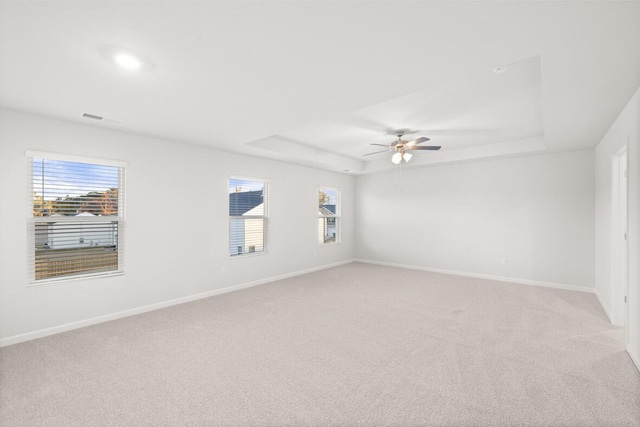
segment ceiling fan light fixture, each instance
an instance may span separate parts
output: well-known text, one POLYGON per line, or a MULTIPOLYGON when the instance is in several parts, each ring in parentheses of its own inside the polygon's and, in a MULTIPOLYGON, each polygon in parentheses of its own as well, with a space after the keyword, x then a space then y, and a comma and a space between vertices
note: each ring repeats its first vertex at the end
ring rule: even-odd
POLYGON ((98 50, 102 57, 110 63, 127 72, 135 72, 150 71, 153 64, 147 57, 139 53, 124 47, 110 45, 100 46, 98 50))
POLYGON ((390 151, 394 153, 391 158, 392 163, 398 165, 402 163, 402 161, 409 162, 413 156, 414 153, 410 153, 407 151, 420 150, 438 150, 442 147, 433 145, 427 146, 418 145, 431 139, 423 136, 411 141, 402 140, 402 136, 405 132, 401 130, 395 132, 399 140, 393 142, 390 144, 370 143, 370 145, 384 147, 387 149, 365 154, 363 155, 366 156, 390 151))

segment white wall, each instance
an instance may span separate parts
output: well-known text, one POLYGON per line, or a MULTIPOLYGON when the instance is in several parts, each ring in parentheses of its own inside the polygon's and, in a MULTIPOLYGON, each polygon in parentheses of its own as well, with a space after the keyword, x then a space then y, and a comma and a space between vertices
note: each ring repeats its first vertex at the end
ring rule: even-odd
MULTIPOLYGON (((350 260, 354 255, 354 177, 167 141, 7 111, 0 110, 0 310, 0 343, 16 342, 16 336, 94 318, 179 298, 350 260), (26 253, 27 172, 26 149, 127 161, 125 248, 125 276, 71 281, 55 285, 27 287, 26 253), (271 182, 269 254, 231 259, 228 254, 228 212, 227 179, 231 175, 267 178, 271 182), (343 215, 342 244, 320 247, 317 242, 317 193, 320 185, 342 189, 343 215), (221 276, 221 267, 225 267, 227 273, 221 276)), ((22 336, 29 339, 38 334, 22 336)))
POLYGON ((520 279, 524 282, 548 283, 590 289, 594 288, 594 162, 593 151, 587 150, 405 170, 395 173, 359 176, 356 181, 357 255, 359 259, 474 274, 520 279), (508 266, 500 265, 503 258, 507 259, 508 266))
POLYGON ((627 348, 640 370, 640 88, 595 149, 596 171, 596 291, 605 310, 612 311, 611 255, 612 257, 611 238, 612 181, 612 158, 624 145, 628 144, 628 254, 629 259, 628 270, 629 292, 628 296, 629 324, 629 343, 627 348))

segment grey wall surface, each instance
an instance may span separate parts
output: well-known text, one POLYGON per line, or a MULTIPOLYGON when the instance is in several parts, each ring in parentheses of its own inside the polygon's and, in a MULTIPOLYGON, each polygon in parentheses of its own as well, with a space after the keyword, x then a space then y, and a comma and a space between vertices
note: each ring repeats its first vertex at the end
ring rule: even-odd
POLYGON ((559 153, 403 170, 393 173, 359 176, 356 182, 357 257, 361 259, 475 274, 513 278, 587 288, 594 288, 594 161, 593 150, 559 153))
POLYGON ((0 111, 0 194, 2 198, 0 213, 0 339, 6 338, 210 291, 350 260, 354 255, 354 177, 168 141, 118 132, 8 111, 0 111), (25 149, 126 161, 125 275, 120 276, 78 280, 43 286, 27 287, 27 165, 25 149), (269 250, 267 255, 230 258, 228 252, 228 203, 227 180, 231 174, 270 180, 269 250), (318 213, 317 208, 317 193, 320 186, 339 188, 342 192, 342 243, 320 247, 317 242, 318 213))

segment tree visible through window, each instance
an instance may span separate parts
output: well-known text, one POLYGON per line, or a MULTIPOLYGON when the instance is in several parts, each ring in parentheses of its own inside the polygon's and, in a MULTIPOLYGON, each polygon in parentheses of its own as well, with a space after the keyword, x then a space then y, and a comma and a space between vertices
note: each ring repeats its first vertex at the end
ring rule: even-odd
POLYGON ((84 275, 109 274, 122 271, 122 241, 124 164, 105 164, 65 160, 56 155, 51 158, 39 155, 30 156, 30 188, 31 204, 29 216, 30 264, 30 282, 84 275))
POLYGON ((266 252, 268 189, 268 183, 264 181, 235 178, 230 178, 228 187, 229 199, 229 252, 231 256, 237 256, 252 253, 266 252))
POLYGON ((339 237, 340 191, 336 189, 328 188, 320 188, 318 194, 318 214, 319 218, 318 227, 318 242, 322 244, 339 242, 340 236, 339 237))

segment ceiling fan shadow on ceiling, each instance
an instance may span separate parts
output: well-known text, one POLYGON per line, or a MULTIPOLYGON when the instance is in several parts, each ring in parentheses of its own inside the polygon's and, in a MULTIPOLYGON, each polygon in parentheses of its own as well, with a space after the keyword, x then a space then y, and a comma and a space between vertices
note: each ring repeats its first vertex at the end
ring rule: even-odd
POLYGON ((372 143, 371 145, 386 147, 388 149, 365 154, 363 155, 366 156, 384 152, 395 151, 391 159, 394 164, 400 164, 403 160, 407 162, 412 158, 413 154, 408 151, 416 151, 429 150, 431 151, 440 150, 441 146, 418 146, 422 143, 431 140, 426 137, 421 137, 411 141, 406 141, 402 139, 405 131, 400 130, 395 132, 395 133, 399 140, 393 142, 389 145, 372 143))

